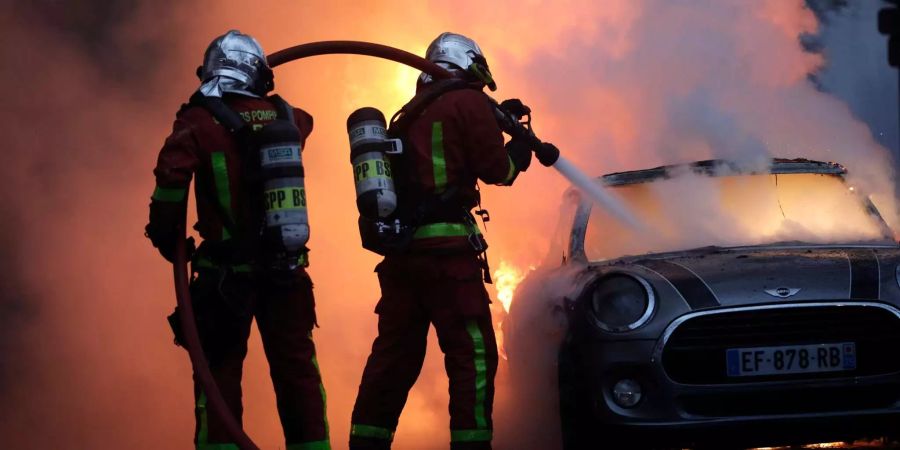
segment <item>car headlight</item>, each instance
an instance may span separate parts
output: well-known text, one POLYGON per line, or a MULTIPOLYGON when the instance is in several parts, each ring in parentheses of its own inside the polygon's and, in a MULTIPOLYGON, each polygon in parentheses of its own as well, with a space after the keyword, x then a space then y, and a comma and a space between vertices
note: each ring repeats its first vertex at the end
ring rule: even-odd
POLYGON ((596 283, 590 298, 592 312, 597 326, 605 331, 616 332, 622 332, 636 329, 645 324, 651 317, 655 307, 655 299, 651 286, 643 279, 633 276, 622 274, 615 274, 600 279, 596 283))

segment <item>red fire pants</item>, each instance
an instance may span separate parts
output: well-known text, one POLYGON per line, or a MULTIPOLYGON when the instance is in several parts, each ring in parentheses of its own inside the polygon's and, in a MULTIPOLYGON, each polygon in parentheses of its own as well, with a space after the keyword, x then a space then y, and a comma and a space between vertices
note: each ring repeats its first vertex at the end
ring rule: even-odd
MULTIPOLYGON (((212 373, 227 404, 240 421, 242 413, 241 392, 242 367, 246 352, 252 318, 256 317, 277 399, 277 406, 288 450, 330 450, 327 420, 325 412, 325 394, 316 360, 312 329, 316 322, 311 280, 304 270, 276 279, 261 273, 237 273, 212 269, 201 269, 198 277, 191 283, 191 294, 202 345, 212 373)), ((237 446, 230 440, 221 422, 206 410, 206 397, 195 379, 196 421, 195 445, 198 450, 237 450, 237 446)))
POLYGON ((450 382, 451 449, 491 449, 492 421, 491 416, 498 356, 489 307, 490 300, 482 281, 482 265, 475 255, 462 255, 408 255, 388 257, 376 267, 383 296, 375 309, 379 317, 378 334, 365 368, 352 417, 350 444, 352 450, 389 448, 409 391, 417 379, 424 361, 429 324, 434 324, 441 348, 445 356, 445 366, 450 382))

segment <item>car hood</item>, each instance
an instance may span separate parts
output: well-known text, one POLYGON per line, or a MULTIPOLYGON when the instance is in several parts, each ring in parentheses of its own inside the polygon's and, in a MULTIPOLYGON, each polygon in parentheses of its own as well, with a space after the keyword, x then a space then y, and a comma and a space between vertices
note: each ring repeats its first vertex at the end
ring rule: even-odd
POLYGON ((664 284, 677 290, 692 309, 791 301, 850 300, 878 300, 888 295, 895 297, 897 289, 896 270, 900 250, 896 247, 792 247, 712 249, 664 255, 650 255, 619 262, 641 267, 652 280, 654 285, 664 284))

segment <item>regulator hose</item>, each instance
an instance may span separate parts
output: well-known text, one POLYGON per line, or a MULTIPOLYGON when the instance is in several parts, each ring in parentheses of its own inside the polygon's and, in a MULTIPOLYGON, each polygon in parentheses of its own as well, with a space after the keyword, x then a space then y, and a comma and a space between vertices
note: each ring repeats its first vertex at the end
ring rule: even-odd
MULTIPOLYGON (((223 423, 229 436, 241 450, 259 450, 242 428, 239 422, 229 409, 209 369, 208 363, 203 352, 194 316, 189 288, 188 263, 186 244, 186 222, 178 232, 179 238, 176 244, 175 260, 173 264, 176 296, 178 306, 180 323, 184 337, 183 345, 189 353, 195 376, 208 400, 208 410, 223 423)), ((452 76, 449 72, 433 63, 414 54, 395 48, 373 43, 354 41, 324 41, 303 44, 276 52, 267 57, 271 68, 292 61, 312 56, 331 54, 351 54, 372 56, 397 62, 417 69, 439 79, 448 78, 452 76)))

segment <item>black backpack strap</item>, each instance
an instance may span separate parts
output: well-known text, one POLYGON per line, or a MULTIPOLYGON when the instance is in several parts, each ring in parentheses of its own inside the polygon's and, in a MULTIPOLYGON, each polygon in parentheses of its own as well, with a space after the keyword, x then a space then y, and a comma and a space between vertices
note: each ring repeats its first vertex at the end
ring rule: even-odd
MULTIPOLYGON (((429 83, 421 90, 391 118, 387 133, 391 138, 398 138, 404 141, 404 145, 408 145, 407 133, 413 121, 419 117, 429 105, 447 92, 468 88, 481 90, 481 86, 461 78, 450 78, 429 83)), ((409 173, 415 171, 404 156, 405 153, 393 156, 392 161, 396 173, 409 173)), ((397 185, 397 189, 401 189, 401 186, 397 185)))
POLYGON ((388 134, 393 137, 403 137, 407 131, 412 122, 419 117, 430 104, 446 93, 451 91, 469 88, 478 89, 480 90, 480 86, 473 85, 470 81, 458 78, 451 78, 449 79, 434 81, 418 93, 391 118, 388 134))
POLYGON ((213 117, 234 134, 241 132, 244 128, 248 127, 247 122, 236 112, 226 105, 222 98, 205 96, 197 92, 190 97, 189 104, 199 106, 207 110, 213 117))
POLYGON ((293 124, 295 122, 294 115, 294 111, 292 106, 279 95, 276 94, 269 97, 269 100, 272 101, 276 109, 278 119, 287 120, 293 124))
MULTIPOLYGON (((461 78, 451 78, 430 83, 418 93, 392 117, 388 132, 389 136, 405 140, 410 126, 424 111, 429 105, 443 95, 451 91, 466 89, 474 89, 481 90, 482 86, 461 78)), ((456 186, 452 186, 441 194, 436 194, 416 205, 410 205, 407 211, 413 227, 434 221, 459 220, 463 218, 464 212, 457 195, 458 190, 456 186)), ((408 172, 413 170, 409 165, 404 153, 399 155, 393 155, 392 163, 395 168, 394 173, 408 172)), ((402 186, 397 183, 397 189, 401 190, 402 186)))
MULTIPOLYGON (((202 107, 210 113, 217 121, 228 129, 237 140, 239 146, 244 147, 249 145, 250 128, 240 115, 232 109, 219 97, 208 97, 197 92, 191 96, 188 103, 183 108, 194 106, 202 107)), ((233 237, 239 238, 241 231, 234 220, 225 209, 225 205, 220 203, 214 186, 209 185, 203 191, 215 208, 223 225, 233 237)))

